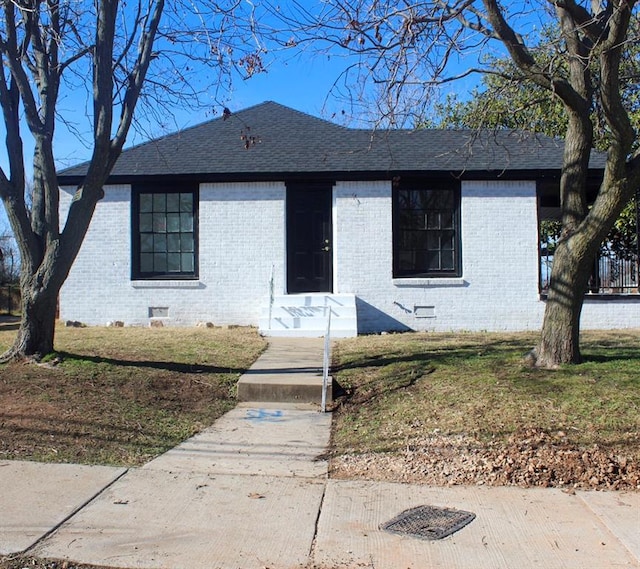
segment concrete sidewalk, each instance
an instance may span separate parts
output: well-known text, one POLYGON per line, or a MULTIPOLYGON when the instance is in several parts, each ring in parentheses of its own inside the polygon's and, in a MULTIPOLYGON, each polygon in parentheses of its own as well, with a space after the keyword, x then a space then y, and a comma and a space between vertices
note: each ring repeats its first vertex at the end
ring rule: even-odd
MULTIPOLYGON (((272 404, 240 405, 206 430, 139 469, 125 469, 0 461, 0 554, 19 553, 115 567, 212 569, 359 568, 391 569, 524 568, 533 567, 566 569, 640 567, 640 493, 602 492, 566 493, 557 489, 462 487, 445 488, 372 482, 329 480, 323 453, 329 441, 330 416, 314 409, 272 404), (383 532, 378 526, 408 508, 424 504, 473 511, 477 519, 449 537, 439 541, 427 541, 383 532)), ((301 368, 294 352, 281 365, 301 368)))

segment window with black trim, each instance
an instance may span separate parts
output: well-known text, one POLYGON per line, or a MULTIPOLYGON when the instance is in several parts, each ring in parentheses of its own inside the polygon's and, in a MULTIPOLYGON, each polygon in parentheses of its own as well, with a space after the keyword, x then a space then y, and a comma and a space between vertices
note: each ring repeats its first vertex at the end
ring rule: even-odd
POLYGON ((460 200, 460 184, 453 182, 441 182, 425 180, 402 180, 394 185, 393 198, 393 211, 394 277, 461 277, 460 200))
POLYGON ((198 193, 195 187, 177 187, 145 186, 134 188, 132 204, 133 247, 132 278, 139 279, 196 278, 198 273, 197 252, 197 219, 198 193))

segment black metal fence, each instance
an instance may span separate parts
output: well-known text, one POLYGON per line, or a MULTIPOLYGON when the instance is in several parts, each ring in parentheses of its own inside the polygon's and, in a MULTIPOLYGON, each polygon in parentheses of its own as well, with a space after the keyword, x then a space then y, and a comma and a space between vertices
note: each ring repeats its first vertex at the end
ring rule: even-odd
POLYGON ((600 256, 595 263, 593 272, 589 282, 589 292, 595 294, 623 294, 638 293, 638 257, 634 256, 630 259, 623 259, 606 255, 608 256, 600 256))
POLYGON ((4 284, 0 286, 0 314, 17 314, 20 310, 20 289, 18 284, 4 284))
MULTIPOLYGON (((589 281, 588 293, 593 294, 611 295, 616 294, 635 294, 640 293, 639 272, 639 259, 637 255, 633 255, 628 259, 624 259, 609 254, 601 256, 595 261, 593 271, 589 281)), ((541 259, 541 267, 540 274, 541 278, 540 289, 544 295, 548 290, 553 256, 542 254, 541 259)))

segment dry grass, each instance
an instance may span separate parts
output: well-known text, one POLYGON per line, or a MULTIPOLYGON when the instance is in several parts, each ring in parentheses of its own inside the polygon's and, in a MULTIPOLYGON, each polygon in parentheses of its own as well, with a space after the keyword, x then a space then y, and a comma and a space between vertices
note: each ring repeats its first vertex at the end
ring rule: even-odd
POLYGON ((334 418, 333 454, 379 452, 397 452, 410 446, 418 439, 430 434, 463 435, 487 442, 506 441, 515 434, 532 428, 550 433, 561 433, 565 442, 582 447, 597 445, 637 456, 640 437, 640 332, 636 331, 586 332, 583 337, 584 365, 564 367, 557 371, 534 370, 523 366, 522 357, 535 344, 535 336, 528 334, 404 334, 361 337, 340 342, 334 351, 335 377, 345 390, 346 395, 334 418))
MULTIPOLYGON (((60 328, 56 332, 57 355, 44 365, 10 364, 0 366, 0 458, 126 465, 139 465, 170 448, 210 424, 235 405, 235 388, 240 374, 250 366, 266 345, 255 329, 157 328, 60 328)), ((17 325, 5 322, 0 328, 0 350, 11 345, 17 325)))

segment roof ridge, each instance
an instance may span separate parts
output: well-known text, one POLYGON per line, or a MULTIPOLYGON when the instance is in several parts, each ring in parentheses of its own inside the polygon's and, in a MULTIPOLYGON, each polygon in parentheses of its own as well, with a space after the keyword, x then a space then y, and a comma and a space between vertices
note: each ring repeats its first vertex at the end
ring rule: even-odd
MULTIPOLYGON (((542 167, 559 171, 562 166, 562 141, 542 134, 512 129, 493 129, 387 128, 380 125, 376 128, 351 128, 272 101, 263 102, 234 112, 225 107, 222 114, 208 120, 124 149, 109 179, 140 179, 153 176, 203 176, 210 179, 252 179, 350 172, 349 176, 356 176, 356 172, 372 173, 404 172, 494 171, 519 170, 537 172, 542 167)), ((87 162, 58 172, 61 180, 77 180, 86 173, 87 162)), ((594 155, 594 168, 601 167, 602 157, 594 155)))
MULTIPOLYGON (((221 115, 212 118, 162 135, 157 137, 154 137, 134 145, 123 148, 122 153, 146 147, 147 146, 178 137, 191 131, 216 122, 227 120, 229 116, 233 116, 242 113, 253 110, 257 108, 271 104, 303 114, 301 112, 272 101, 264 101, 244 108, 235 113, 231 111, 231 114, 225 113, 228 107, 224 107, 221 115)), ((86 165, 90 163, 90 159, 59 170, 57 175, 65 175, 65 172, 86 165)), ((314 118, 311 114, 307 116, 314 118)))

